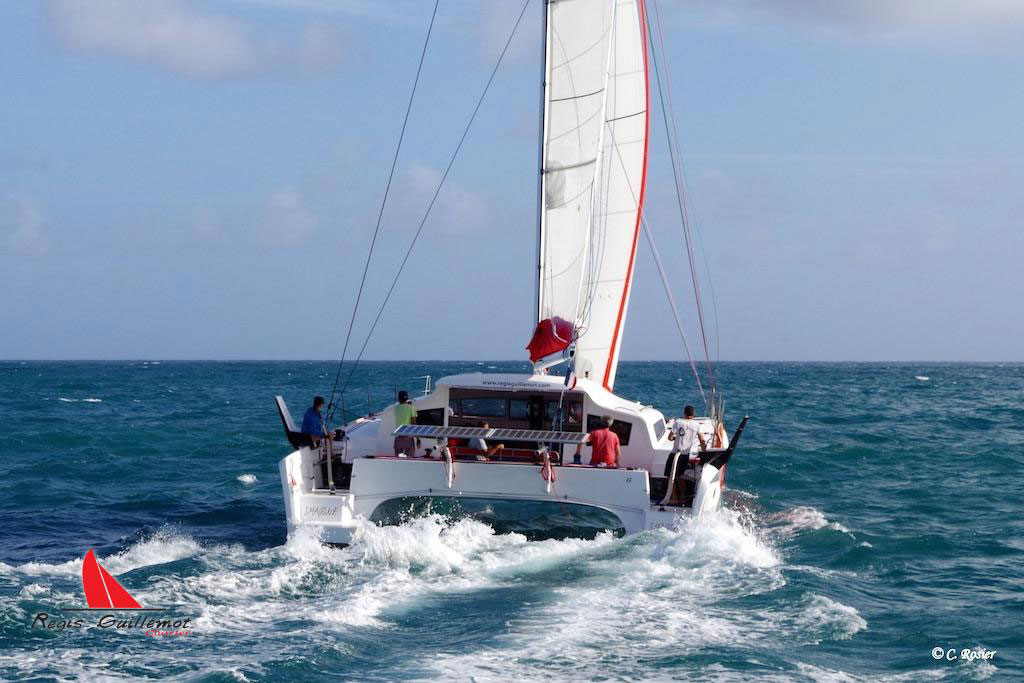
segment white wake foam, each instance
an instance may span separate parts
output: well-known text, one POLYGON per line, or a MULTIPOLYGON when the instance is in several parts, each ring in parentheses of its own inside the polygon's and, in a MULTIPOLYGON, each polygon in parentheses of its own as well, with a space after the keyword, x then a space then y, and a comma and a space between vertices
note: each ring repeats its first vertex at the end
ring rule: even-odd
MULTIPOLYGON (((520 534, 496 535, 491 527, 472 519, 450 521, 436 514, 414 519, 400 526, 378 526, 367 523, 357 530, 351 546, 343 550, 325 546, 309 529, 293 534, 284 546, 225 559, 223 565, 200 575, 165 581, 157 578, 153 588, 164 601, 204 605, 197 627, 209 630, 237 630, 279 619, 283 609, 293 618, 317 621, 327 630, 364 626, 388 627, 391 617, 437 593, 477 589, 544 570, 569 558, 581 556, 617 542, 610 533, 591 541, 577 539, 530 542, 520 534)), ((210 552, 224 553, 223 548, 205 549, 204 561, 212 565, 210 552)))
POLYGON ((834 640, 844 640, 867 627, 867 623, 853 607, 842 604, 822 595, 810 594, 801 609, 795 616, 794 623, 796 630, 812 634, 811 641, 815 644, 825 637, 834 640))
POLYGON ((608 542, 589 551, 580 566, 576 580, 552 587, 552 598, 518 616, 507 629, 516 635, 508 643, 474 652, 472 656, 446 655, 434 659, 439 677, 463 677, 497 671, 510 678, 532 678, 542 674, 536 663, 550 661, 555 631, 559 658, 573 664, 560 672, 566 676, 575 670, 602 671, 612 678, 636 675, 632 667, 639 647, 646 658, 675 657, 682 642, 690 649, 707 645, 736 643, 778 637, 777 620, 767 613, 721 606, 721 600, 770 592, 785 585, 777 552, 738 513, 725 510, 693 520, 682 520, 676 529, 660 529, 608 542))
MULTIPOLYGON (((355 628, 390 628, 402 615, 446 594, 494 589, 516 592, 523 582, 538 590, 509 613, 504 634, 461 656, 450 651, 409 665, 433 667, 439 677, 517 678, 570 677, 582 671, 601 671, 614 678, 631 676, 638 648, 650 658, 678 656, 680 645, 692 648, 847 639, 867 626, 855 609, 819 593, 787 600, 760 601, 764 606, 751 608, 748 598, 774 592, 786 585, 782 561, 771 539, 738 512, 723 510, 694 520, 681 520, 675 529, 661 529, 619 539, 605 533, 592 540, 577 539, 530 541, 520 534, 499 534, 478 519, 449 520, 435 514, 386 528, 364 523, 347 549, 328 548, 309 529, 292 534, 284 545, 251 552, 239 545, 203 544, 170 528, 99 561, 113 574, 191 557, 186 570, 157 570, 131 592, 145 605, 178 605, 196 612, 195 631, 214 636, 226 634, 247 643, 270 630, 332 648, 355 628), (560 665, 549 671, 537 664, 549 661, 556 642, 560 665)), ((81 559, 55 564, 0 565, 0 573, 11 574, 24 583, 18 600, 52 600, 41 577, 52 577, 56 590, 77 590, 81 559)), ((819 528, 825 515, 810 508, 789 512, 794 528, 819 528)), ((251 670, 260 661, 235 663, 226 659, 215 666, 251 670)))
POLYGON ((787 537, 795 535, 805 531, 829 528, 853 536, 852 532, 844 526, 835 522, 830 522, 821 511, 809 506, 800 506, 769 516, 767 520, 771 526, 777 530, 780 535, 787 537))
MULTIPOLYGON (((97 557, 98 561, 114 576, 142 567, 161 564, 194 555, 200 551, 200 546, 193 538, 165 528, 149 538, 139 542, 116 554, 105 557, 97 557)), ((31 576, 75 576, 81 574, 82 558, 76 558, 65 562, 52 564, 33 562, 8 567, 8 571, 31 576)))

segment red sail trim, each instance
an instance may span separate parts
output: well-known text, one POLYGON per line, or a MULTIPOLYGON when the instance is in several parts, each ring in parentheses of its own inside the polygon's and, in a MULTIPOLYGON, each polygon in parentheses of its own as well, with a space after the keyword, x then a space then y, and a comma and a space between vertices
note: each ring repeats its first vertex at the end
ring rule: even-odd
POLYGON ((539 322, 531 339, 526 348, 530 353, 530 362, 536 362, 540 359, 568 348, 572 342, 573 334, 573 327, 571 323, 559 317, 553 317, 539 322))
POLYGON ((644 0, 637 0, 640 18, 643 50, 645 85, 645 121, 644 150, 641 185, 638 201, 637 216, 629 261, 624 286, 623 293, 617 317, 603 380, 603 387, 611 392, 610 379, 613 362, 620 337, 620 331, 623 320, 631 282, 642 218, 647 176, 649 141, 649 119, 650 97, 649 70, 647 49, 647 23, 646 8, 644 0))
POLYGON ((84 557, 82 572, 83 589, 88 607, 94 609, 112 608, 119 609, 140 609, 140 605, 96 560, 94 550, 90 549, 84 557))

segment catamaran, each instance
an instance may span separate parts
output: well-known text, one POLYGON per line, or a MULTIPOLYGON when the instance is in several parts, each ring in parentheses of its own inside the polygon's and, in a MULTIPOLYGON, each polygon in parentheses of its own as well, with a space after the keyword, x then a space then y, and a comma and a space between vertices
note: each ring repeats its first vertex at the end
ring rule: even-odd
MULTIPOLYGON (((316 446, 297 427, 282 397, 275 397, 287 438, 295 449, 279 462, 288 531, 311 527, 325 543, 346 544, 385 502, 400 500, 446 498, 549 502, 598 508, 611 514, 625 534, 675 524, 680 516, 703 514, 719 507, 726 469, 748 418, 744 418, 731 439, 725 430, 721 400, 714 390, 705 399, 705 416, 695 419, 700 437, 684 452, 661 411, 613 393, 641 229, 655 246, 643 214, 650 134, 650 32, 645 0, 543 1, 543 62, 535 306, 535 329, 527 347, 533 371, 522 374, 463 374, 441 378, 430 392, 410 400, 417 416, 413 424, 402 418, 411 412, 399 403, 348 422, 316 446), (609 421, 622 446, 618 467, 595 467, 574 456, 592 431, 609 421), (483 451, 479 440, 504 447, 483 451)), ((682 334, 682 327, 656 250, 655 260, 682 334)), ((695 268, 688 238, 691 272, 695 268)))

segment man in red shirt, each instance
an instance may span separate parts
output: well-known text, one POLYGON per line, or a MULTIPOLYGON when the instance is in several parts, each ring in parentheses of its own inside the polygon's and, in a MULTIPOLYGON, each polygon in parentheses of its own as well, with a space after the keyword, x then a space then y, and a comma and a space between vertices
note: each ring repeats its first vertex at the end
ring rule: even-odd
MULTIPOLYGON (((592 448, 591 466, 618 468, 621 452, 619 436, 610 430, 614 420, 609 416, 602 416, 603 426, 588 433, 587 442, 592 448)), ((583 444, 577 444, 576 456, 578 457, 582 449, 583 444)))

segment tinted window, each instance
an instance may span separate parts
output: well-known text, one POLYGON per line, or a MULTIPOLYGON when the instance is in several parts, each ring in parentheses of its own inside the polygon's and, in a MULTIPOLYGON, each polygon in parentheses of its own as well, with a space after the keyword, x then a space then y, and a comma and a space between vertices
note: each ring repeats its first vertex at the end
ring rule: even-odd
MULTIPOLYGON (((582 403, 575 401, 565 401, 562 403, 563 413, 563 430, 573 426, 578 427, 582 422, 582 403)), ((545 405, 545 412, 546 422, 551 425, 552 430, 558 426, 554 423, 555 416, 558 406, 558 401, 547 401, 545 405)))
MULTIPOLYGON (((614 420, 610 430, 619 436, 620 442, 623 446, 628 445, 632 424, 628 422, 618 420, 614 420)), ((587 415, 587 431, 589 432, 604 426, 603 417, 599 415, 587 415)))
POLYGON ((418 411, 416 422, 421 425, 443 425, 444 419, 444 408, 435 408, 437 409, 419 410, 418 411))
POLYGON ((515 420, 525 420, 529 419, 529 401, 518 399, 511 399, 509 402, 509 418, 515 420))
POLYGON ((461 415, 464 417, 486 417, 505 418, 507 410, 507 403, 505 399, 493 398, 463 398, 461 401, 461 415))
POLYGON ((654 429, 656 440, 660 440, 666 431, 666 427, 664 419, 662 419, 657 421, 654 425, 654 429))

